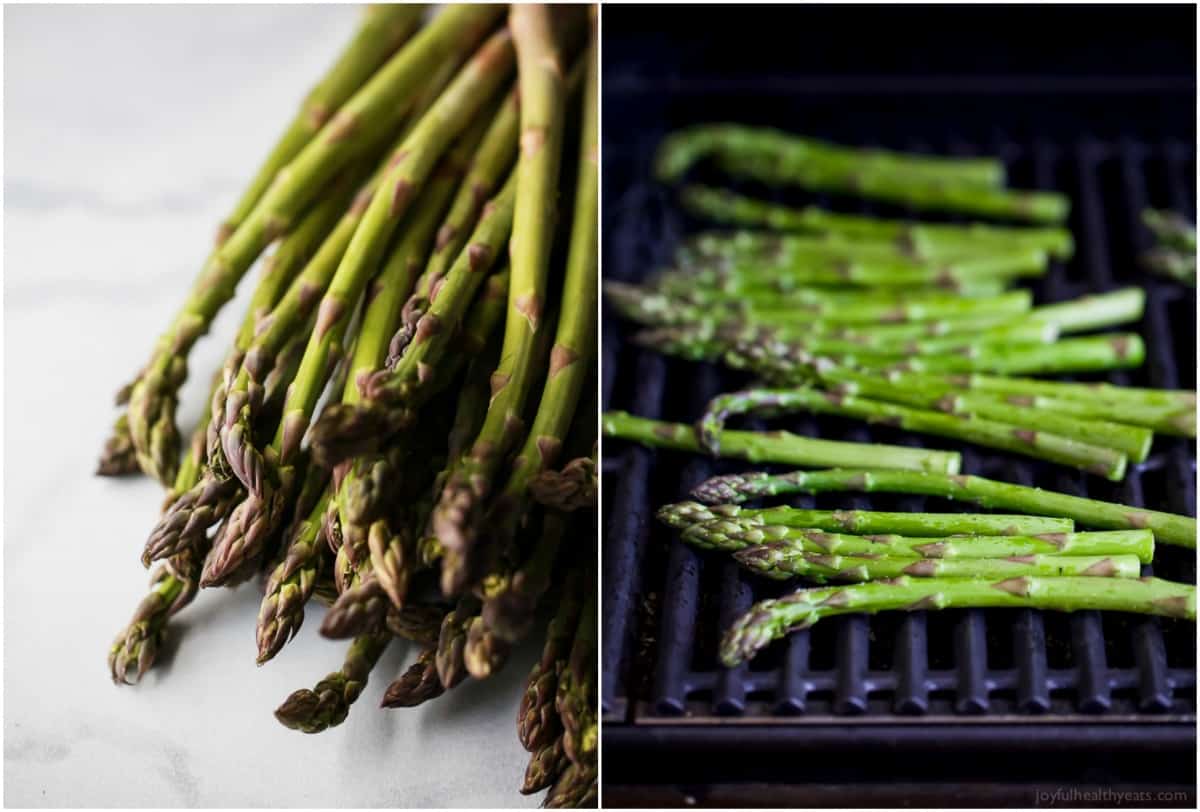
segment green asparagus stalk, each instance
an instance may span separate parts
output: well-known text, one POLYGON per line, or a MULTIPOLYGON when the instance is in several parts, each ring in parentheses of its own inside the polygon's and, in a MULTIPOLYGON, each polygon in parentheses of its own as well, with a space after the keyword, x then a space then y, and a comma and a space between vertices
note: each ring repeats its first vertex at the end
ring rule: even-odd
POLYGON ((1180 215, 1174 212, 1154 209, 1144 209, 1141 216, 1142 222, 1153 234, 1158 241, 1169 249, 1194 256, 1197 250, 1197 240, 1195 227, 1180 215))
POLYGON ((998 579, 1020 576, 1082 576, 1136 578, 1140 576, 1140 564, 1136 556, 1077 556, 1033 555, 1013 558, 937 559, 929 558, 861 557, 806 553, 786 545, 769 544, 746 548, 734 554, 734 558, 744 567, 758 574, 779 580, 801 577, 817 583, 839 582, 862 582, 902 576, 925 577, 957 577, 998 579))
POLYGON ((944 384, 920 388, 895 385, 883 377, 831 365, 817 365, 823 386, 840 395, 857 395, 965 416, 971 415, 1073 439, 1088 445, 1111 448, 1127 456, 1135 463, 1147 459, 1154 433, 1148 428, 1103 420, 1085 420, 1076 415, 1063 414, 1008 402, 1000 398, 959 392, 944 384))
POLYGON ((480 606, 478 599, 471 595, 467 595, 460 598, 452 611, 446 615, 441 627, 435 660, 440 682, 446 690, 453 688, 469 675, 464 661, 464 651, 469 627, 478 614, 480 606))
POLYGON ((593 446, 592 456, 574 458, 569 461, 559 470, 549 470, 541 472, 530 481, 530 493, 534 500, 547 507, 565 512, 595 507, 598 488, 597 469, 598 444, 593 446))
POLYGON ((542 746, 533 751, 524 776, 520 792, 526 795, 535 793, 550 787, 568 767, 570 763, 563 749, 563 740, 561 736, 542 746))
POLYGON ((953 182, 980 188, 999 187, 1005 183, 1004 165, 997 159, 931 157, 874 149, 853 148, 766 128, 755 128, 732 124, 704 124, 671 133, 659 147, 655 162, 655 173, 660 181, 676 182, 696 163, 712 155, 750 155, 756 158, 765 154, 787 164, 808 165, 834 171, 884 172, 904 175, 914 180, 953 182))
POLYGON ((586 585, 587 594, 575 633, 571 652, 559 679, 556 697, 556 708, 563 727, 564 751, 574 764, 595 764, 597 759, 598 727, 596 712, 596 692, 597 688, 596 659, 598 615, 597 592, 594 582, 586 585))
MULTIPOLYGON (((693 490, 692 495, 701 502, 728 503, 792 493, 850 492, 885 492, 932 496, 969 502, 986 508, 1016 510, 1040 515, 1062 517, 1087 526, 1116 530, 1150 529, 1158 542, 1192 548, 1196 547, 1196 520, 1191 517, 1113 503, 972 476, 929 473, 900 473, 877 470, 829 470, 825 471, 795 471, 779 475, 754 472, 710 479, 693 490)), ((1057 531, 1037 530, 1030 534, 1057 531)))
POLYGON ((1043 555, 1062 556, 1136 556, 1141 563, 1150 563, 1154 549, 1153 534, 1148 530, 1088 532, 1056 532, 1030 536, 949 536, 942 538, 880 534, 865 536, 831 533, 823 530, 721 518, 690 525, 681 534, 681 539, 698 548, 734 551, 762 545, 785 547, 798 553, 860 557, 873 557, 970 559, 985 558, 1004 559, 1043 555))
MULTIPOLYGON (((548 6, 520 5, 511 8, 509 21, 518 55, 518 80, 521 99, 521 150, 516 169, 517 184, 510 247, 511 269, 508 310, 500 362, 493 376, 493 393, 483 427, 446 482, 430 522, 443 547, 463 557, 473 545, 481 512, 503 459, 520 443, 527 430, 521 416, 536 373, 535 341, 543 323, 548 284, 549 256, 552 243, 563 136, 566 95, 562 55, 556 42, 548 6)), ((465 585, 463 568, 443 566, 442 592, 453 595, 465 585)))
POLYGON ((415 663, 387 687, 381 706, 387 708, 414 707, 443 694, 444 689, 438 677, 435 660, 436 648, 430 648, 421 652, 415 663))
MULTIPOLYGON (((935 471, 953 474, 959 470, 961 459, 958 453, 907 447, 820 440, 781 432, 756 432, 724 431, 721 440, 721 454, 726 457, 765 463, 770 462, 818 467, 843 464, 850 460, 857 460, 864 466, 935 471)), ((692 427, 637 417, 624 412, 607 412, 602 417, 603 436, 637 442, 645 446, 694 453, 705 453, 692 427)))
POLYGON ((361 23, 353 38, 327 73, 307 95, 299 111, 274 146, 245 191, 219 229, 216 242, 219 246, 246 220, 279 172, 310 142, 337 111, 419 27, 426 6, 419 4, 369 6, 365 8, 361 23))
POLYGON ((997 580, 970 578, 897 578, 863 584, 802 590, 780 599, 760 602, 738 619, 726 633, 719 648, 722 662, 730 668, 753 657, 762 647, 794 630, 810 627, 823 617, 849 613, 958 608, 1022 607, 1060 611, 1107 610, 1195 619, 1195 587, 1154 578, 1129 579, 1073 576, 1049 577, 1026 576, 997 580))
POLYGON ((108 663, 114 684, 136 684, 153 664, 165 638, 169 619, 192 601, 197 591, 197 578, 199 567, 196 550, 184 550, 156 569, 151 578, 151 589, 138 606, 128 625, 117 636, 109 650, 108 663))
MULTIPOLYGON (((1145 389, 1120 387, 1105 383, 1073 383, 1022 378, 1010 378, 974 374, 968 375, 938 376, 899 371, 878 372, 895 390, 912 392, 949 389, 971 395, 990 398, 1030 409, 1141 426, 1169 435, 1194 437, 1196 424, 1195 393, 1190 391, 1145 389)), ((818 373, 836 378, 844 368, 836 365, 817 363, 818 373)))
MULTIPOLYGON (((1013 344, 980 346, 977 352, 935 356, 913 356, 901 361, 890 355, 865 352, 852 355, 826 356, 828 361, 847 366, 891 371, 949 374, 985 372, 1001 375, 1060 374, 1106 371, 1140 366, 1145 357, 1145 347, 1140 335, 1130 333, 1067 339, 1048 344, 1013 344)), ((743 345, 727 354, 726 362, 735 367, 749 366, 775 381, 802 381, 818 358, 807 352, 793 347, 743 345)))
POLYGON ((481 615, 485 625, 491 634, 508 643, 516 643, 525 637, 534 622, 538 605, 550 587, 554 564, 557 559, 567 528, 565 517, 548 512, 543 517, 541 532, 534 542, 533 550, 501 588, 486 597, 481 615))
POLYGON ((303 622, 305 605, 311 597, 320 574, 323 555, 327 547, 322 531, 322 518, 328 507, 331 495, 328 488, 304 519, 293 526, 289 532, 283 560, 274 568, 268 578, 258 616, 256 631, 258 651, 257 662, 261 665, 273 658, 289 640, 293 638, 303 622))
POLYGON ((551 788, 544 801, 544 808, 595 808, 597 804, 597 791, 598 767, 594 764, 582 766, 572 762, 565 769, 551 788))
MULTIPOLYGON (((854 510, 810 510, 786 507, 750 509, 733 504, 700 504, 696 502, 680 502, 661 507, 656 515, 659 520, 671 527, 684 530, 700 523, 734 519, 738 525, 764 527, 774 525, 858 534, 893 534, 913 536, 942 537, 959 534, 1028 536, 1052 533, 1069 533, 1074 531, 1074 520, 1021 515, 949 513, 910 513, 854 510)), ((717 477, 702 484, 692 495, 702 499, 742 484, 741 480, 731 477, 717 477)), ((875 473, 858 471, 859 475, 875 473)))
POLYGON ((390 641, 390 635, 375 634, 358 637, 351 643, 341 670, 329 674, 312 689, 301 689, 291 694, 275 712, 276 718, 286 727, 306 733, 317 733, 340 724, 347 718, 350 705, 355 702, 365 687, 370 673, 390 641))
POLYGON ((903 406, 836 391, 822 391, 810 388, 758 389, 723 394, 710 401, 697 424, 697 434, 702 447, 715 456, 719 456, 726 421, 731 415, 777 416, 799 410, 859 419, 941 437, 959 440, 1073 467, 1116 481, 1123 479, 1127 462, 1125 454, 1108 447, 1093 445, 1051 433, 1027 423, 1005 423, 971 414, 952 414, 903 406))
POLYGON ((429 647, 436 647, 440 634, 441 625, 448 613, 446 607, 439 604, 423 604, 409 602, 401 609, 390 609, 386 619, 386 628, 395 636, 429 647))
POLYGON ((717 156, 718 164, 723 171, 734 177, 754 180, 773 185, 792 185, 819 192, 849 195, 901 205, 920 210, 1049 224, 1064 223, 1069 213, 1069 200, 1063 195, 1051 192, 999 189, 915 177, 907 173, 849 167, 828 168, 780 158, 769 153, 743 154, 724 153, 717 156))
POLYGON ((536 752, 560 737, 562 727, 556 704, 559 680, 572 650, 581 611, 584 586, 582 569, 575 567, 567 574, 556 610, 547 628, 540 659, 533 667, 527 679, 518 714, 518 738, 527 751, 536 752))
POLYGON ((418 84, 433 66, 468 52, 497 17, 497 10, 486 6, 459 6, 443 12, 354 94, 291 161, 237 229, 210 257, 179 313, 157 343, 153 355, 129 391, 128 424, 141 467, 162 481, 170 483, 177 461, 179 442, 173 420, 178 390, 187 376, 186 357, 196 340, 207 331, 218 310, 231 298, 241 277, 265 247, 278 234, 285 233, 307 205, 338 171, 378 140, 379 134, 404 114, 418 84))
POLYGON ((1184 254, 1172 250, 1159 248, 1150 250, 1142 254, 1140 258, 1142 266, 1146 269, 1156 274, 1192 287, 1196 285, 1196 257, 1194 253, 1184 254))
POLYGON ((914 258, 930 258, 1018 246, 1046 251, 1056 259, 1065 260, 1072 256, 1074 247, 1072 236, 1066 228, 1006 227, 973 223, 961 225, 923 223, 835 213, 813 206, 796 209, 743 196, 726 189, 689 185, 681 190, 681 202, 691 213, 722 223, 744 226, 757 226, 776 230, 823 234, 850 240, 874 240, 890 242, 914 258))

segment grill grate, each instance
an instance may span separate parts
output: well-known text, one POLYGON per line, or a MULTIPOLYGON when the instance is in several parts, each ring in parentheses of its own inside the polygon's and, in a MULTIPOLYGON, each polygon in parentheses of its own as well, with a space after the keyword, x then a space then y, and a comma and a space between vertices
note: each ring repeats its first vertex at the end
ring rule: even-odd
MULTIPOLYGON (((1056 723, 1059 736, 1089 736, 1110 722, 1138 723, 1124 733, 1151 739, 1168 728, 1194 743, 1195 638, 1192 624, 1093 612, 1066 615, 1028 610, 968 610, 833 618, 775 644, 750 663, 728 671, 716 665, 715 648, 722 628, 752 602, 788 589, 745 574, 727 557, 697 553, 652 519, 655 507, 678 499, 706 477, 753 467, 741 461, 717 461, 609 442, 605 450, 603 494, 605 514, 603 691, 606 749, 630 742, 640 726, 703 725, 740 738, 748 725, 909 724, 952 726, 1056 723)), ((1195 306, 1192 292, 1140 275, 1134 259, 1147 242, 1137 216, 1147 203, 1193 215, 1195 154, 1186 142, 1126 138, 1065 141, 1045 137, 912 139, 900 136, 879 145, 904 149, 1001 155, 1013 185, 1056 188, 1070 195, 1077 255, 1031 286, 1039 304, 1135 282, 1148 288, 1146 316, 1137 328, 1148 342, 1145 366, 1107 378, 1123 385, 1195 387, 1195 306)), ((635 281, 668 261, 681 235, 702 226, 681 213, 666 191, 647 183, 649 157, 666 127, 642 127, 627 148, 605 146, 605 276, 635 281)), ((1195 515, 1195 457, 1190 441, 1156 437, 1153 454, 1116 484, 1051 465, 930 438, 929 445, 963 451, 964 472, 1195 515)), ((630 327, 606 312, 603 345, 603 407, 688 423, 709 398, 748 380, 724 369, 659 357, 627 342, 630 327)), ((926 444, 919 435, 829 418, 800 417, 769 424, 810 436, 914 445, 926 444)), ((833 494, 789 499, 794 506, 914 510, 966 510, 940 500, 901 496, 833 494)), ((1195 557, 1190 551, 1161 546, 1149 574, 1195 582, 1195 557)), ((798 204, 813 201, 850 211, 896 214, 905 212, 747 186, 742 190, 798 204)), ((629 100, 606 98, 606 111, 629 100)))

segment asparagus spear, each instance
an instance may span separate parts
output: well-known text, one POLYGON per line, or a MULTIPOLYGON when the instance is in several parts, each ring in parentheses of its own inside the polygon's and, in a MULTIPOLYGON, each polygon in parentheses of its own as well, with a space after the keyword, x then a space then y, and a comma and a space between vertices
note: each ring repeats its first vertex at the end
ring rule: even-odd
POLYGON ((381 706, 389 708, 414 707, 443 694, 444 689, 438 677, 435 660, 436 648, 429 648, 420 653, 415 663, 387 687, 381 706))
MULTIPOLYGON (((432 528, 444 547, 464 557, 474 542, 479 513, 489 494, 501 463, 527 432, 521 416, 535 375, 535 341, 543 320, 548 284, 548 271, 562 147, 566 95, 562 60, 547 6, 520 5, 512 7, 509 20, 518 54, 518 78, 521 101, 521 150, 516 169, 517 184, 510 244, 511 268, 508 311, 500 362, 493 376, 493 394, 483 425, 470 449, 460 460, 446 482, 432 517, 432 528)), ((463 587, 463 568, 443 565, 442 592, 454 594, 463 587)))
MULTIPOLYGON (((918 448, 821 440, 779 432, 753 432, 727 431, 722 433, 721 454, 726 457, 744 459, 756 462, 770 462, 820 467, 843 464, 856 459, 862 466, 938 471, 952 474, 957 472, 961 463, 960 454, 918 448)), ((624 412, 607 412, 602 417, 603 436, 634 441, 646 446, 695 453, 704 451, 692 427, 637 417, 624 412)))
MULTIPOLYGON (((982 345, 974 352, 935 356, 912 356, 898 362, 893 355, 866 352, 849 355, 824 356, 832 363, 855 367, 891 371, 948 374, 987 372, 1000 375, 1067 374, 1113 370, 1140 366, 1145 357, 1145 345, 1138 334, 1109 334, 1102 336, 1067 339, 1049 344, 982 345)), ((775 380, 802 380, 818 358, 801 349, 785 346, 742 345, 726 354, 726 362, 738 368, 750 367, 775 380)))
POLYGON ((544 808, 594 808, 597 803, 597 788, 598 768, 594 764, 582 766, 572 762, 565 769, 548 793, 544 801, 544 808))
POLYGON ((1142 222, 1153 234, 1156 239, 1171 250, 1194 255, 1197 250, 1197 240, 1195 227, 1180 215, 1174 212, 1154 209, 1144 209, 1141 216, 1142 222))
MULTIPOLYGON (((933 537, 943 537, 956 534, 1029 536, 1050 533, 1071 533, 1074 529, 1074 520, 1021 515, 949 513, 909 513, 853 510, 811 510, 786 507, 758 509, 743 508, 735 504, 700 504, 696 502, 680 502, 661 507, 656 514, 658 519, 669 526, 684 530, 700 523, 721 520, 735 520, 739 525, 764 527, 774 525, 860 534, 894 534, 933 537)), ((718 477, 703 483, 692 495, 704 500, 716 490, 724 491, 729 486, 736 487, 743 482, 731 477, 718 477)), ((873 473, 858 471, 859 475, 873 473)))
POLYGON ((533 624, 538 604, 550 587, 553 568, 568 526, 565 517, 547 511, 543 516, 541 532, 535 540, 532 551, 507 580, 503 586, 485 599, 481 616, 490 633, 507 643, 515 643, 524 638, 533 624))
POLYGON ((556 708, 563 727, 564 751, 574 764, 595 764, 597 759, 598 725, 596 714, 596 656, 598 612, 596 587, 594 580, 585 586, 587 593, 575 632, 571 652, 559 679, 556 697, 556 708))
POLYGON ((329 674, 312 689, 303 689, 293 692, 275 711, 276 718, 286 727, 306 733, 317 733, 340 724, 347 718, 350 705, 355 702, 365 687, 370 673, 390 641, 390 635, 376 634, 357 637, 350 645, 341 670, 329 674))
POLYGON ((1079 576, 1137 578, 1140 574, 1140 564, 1136 556, 1076 556, 1036 555, 999 559, 986 558, 950 559, 843 556, 801 552, 785 543, 749 547, 735 553, 734 557, 742 566, 758 574, 780 580, 801 577, 820 584, 833 581, 862 582, 902 576, 926 577, 959 577, 997 579, 1018 576, 1079 576))
POLYGON ((970 502, 986 508, 1017 510, 1048 516, 1064 517, 1088 526, 1110 529, 1150 529, 1158 542, 1192 548, 1196 547, 1196 520, 1190 517, 1102 501, 972 476, 925 473, 903 473, 874 470, 830 470, 826 471, 795 471, 779 475, 754 472, 710 479, 691 491, 694 498, 707 503, 728 503, 791 493, 841 492, 845 491, 886 492, 933 496, 970 502))
POLYGON ((441 627, 435 660, 440 682, 446 690, 453 688, 468 676, 464 660, 464 651, 468 630, 472 621, 478 617, 480 602, 472 595, 467 595, 460 598, 452 611, 446 615, 441 627))
POLYGON ((848 147, 767 128, 756 128, 732 124, 707 124, 690 127, 670 134, 660 146, 655 161, 655 173, 660 181, 676 182, 696 163, 711 155, 748 153, 756 156, 767 153, 787 162, 813 165, 843 171, 854 169, 904 174, 914 179, 952 181, 984 188, 1002 186, 1006 174, 1003 164, 997 159, 932 157, 881 150, 848 147))
POLYGON ((799 553, 861 557, 940 558, 954 559, 1013 558, 1043 555, 1066 556, 1136 556, 1141 563, 1150 563, 1154 549, 1153 534, 1148 530, 1089 532, 1057 532, 1034 535, 915 537, 888 534, 864 536, 839 534, 817 529, 720 518, 689 525, 680 536, 683 540, 701 549, 736 551, 759 545, 781 546, 799 553))
POLYGON ((518 738, 527 751, 535 752, 547 746, 560 736, 562 727, 556 704, 559 680, 571 653, 582 607, 583 570, 575 566, 568 574, 561 592, 556 610, 547 628, 540 659, 532 668, 527 679, 518 714, 518 738))
POLYGON ((205 333, 220 308, 232 297, 238 281, 272 238, 287 229, 330 178, 378 139, 380 130, 403 115, 417 85, 431 67, 470 50, 497 16, 497 10, 486 6, 458 6, 442 12, 362 87, 289 163, 287 172, 268 188, 249 215, 207 261, 182 308, 159 340, 151 358, 129 391, 128 426, 142 468, 167 483, 173 475, 178 448, 178 433, 174 426, 176 394, 186 376, 186 356, 197 339, 205 333))
MULTIPOLYGON (((899 371, 884 371, 871 374, 885 378, 895 391, 915 392, 952 390, 972 397, 972 403, 983 397, 1030 409, 1141 426, 1167 435, 1195 437, 1195 393, 1190 391, 1142 389, 1116 386, 1104 383, 1072 383, 1024 378, 1010 378, 974 374, 941 376, 899 371)), ((834 379, 850 377, 843 366, 818 362, 816 369, 820 375, 834 379)))
POLYGON ((168 619, 192 601, 197 591, 198 560, 196 551, 186 550, 154 570, 151 579, 151 590, 139 604, 126 628, 118 634, 109 650, 108 663, 114 684, 136 684, 153 664, 165 636, 168 619))
POLYGON ((871 239, 890 242, 913 257, 928 258, 1019 246, 1044 250, 1057 259, 1069 259, 1073 253, 1073 238, 1066 228, 1003 227, 978 223, 962 224, 937 224, 885 219, 835 213, 813 206, 795 209, 739 195, 727 189, 690 185, 681 189, 681 203, 692 213, 718 222, 747 226, 759 226, 776 230, 810 232, 856 240, 871 239))
POLYGON ((551 470, 543 471, 532 479, 529 487, 531 496, 539 503, 552 509, 567 512, 592 507, 596 504, 598 486, 597 475, 598 444, 595 444, 591 456, 577 457, 569 461, 559 470, 551 470))
POLYGON ((561 736, 542 746, 533 751, 524 776, 520 792, 526 795, 535 793, 551 786, 568 767, 570 763, 563 749, 563 740, 561 736))
POLYGON ((419 27, 426 8, 423 4, 365 6, 360 25, 353 38, 327 73, 307 95, 299 111, 275 144, 242 196, 220 226, 216 241, 219 246, 247 219, 278 173, 310 142, 337 111, 419 27))
POLYGON ((1196 257, 1194 253, 1184 254, 1168 249, 1158 248, 1143 253, 1140 258, 1143 267, 1154 273, 1195 288, 1196 278, 1196 257))
POLYGON ((1022 607, 1061 611, 1098 610, 1120 611, 1195 619, 1195 586, 1152 578, 1037 577, 1026 576, 997 580, 970 578, 897 578, 863 584, 802 590, 780 599, 760 602, 739 618, 726 633, 719 648, 722 662, 730 668, 753 657, 762 647, 794 630, 811 626, 823 617, 847 613, 954 608, 1022 607))
POLYGON ((401 609, 390 609, 387 614, 386 627, 395 636, 430 647, 436 647, 439 638, 441 626, 448 612, 446 608, 439 604, 422 604, 409 602, 401 609))
POLYGON ((718 166, 734 178, 754 180, 773 185, 794 185, 814 191, 849 195, 901 205, 920 210, 1017 220, 1046 224, 1059 224, 1067 219, 1070 206, 1067 197, 1054 192, 996 189, 915 177, 907 173, 849 167, 828 168, 794 161, 767 153, 739 155, 726 152, 717 156, 718 166))
POLYGON ((268 578, 258 616, 256 631, 258 649, 257 662, 261 665, 274 657, 299 629, 304 619, 304 606, 312 595, 320 574, 323 555, 328 546, 322 532, 322 518, 328 507, 331 494, 328 488, 307 516, 289 531, 284 558, 271 572, 268 578))
POLYGON ((713 455, 719 455, 725 421, 732 415, 776 416, 798 410, 853 418, 895 426, 911 431, 959 440, 1078 468, 1114 481, 1122 480, 1128 458, 1120 451, 1054 434, 1030 423, 1006 423, 972 414, 946 414, 941 412, 907 407, 836 391, 821 391, 810 388, 787 389, 754 389, 720 395, 710 401, 697 424, 697 432, 701 445, 713 455))
POLYGON ((819 366, 818 371, 823 385, 839 395, 860 394, 872 398, 965 416, 970 415, 1025 427, 1030 430, 1060 435, 1089 445, 1111 448, 1127 456, 1134 462, 1144 462, 1151 447, 1153 432, 1147 428, 1108 421, 1090 420, 1007 402, 1000 398, 960 393, 946 385, 920 389, 896 386, 883 377, 831 365, 819 366))

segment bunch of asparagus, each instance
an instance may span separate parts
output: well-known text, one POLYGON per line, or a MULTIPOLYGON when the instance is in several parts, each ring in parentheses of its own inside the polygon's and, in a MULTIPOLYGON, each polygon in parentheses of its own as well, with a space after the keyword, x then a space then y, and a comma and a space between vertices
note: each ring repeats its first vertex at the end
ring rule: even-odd
MULTIPOLYGON (((1126 288, 1035 307, 1029 291, 1009 286, 1021 278, 1045 274, 1051 260, 1070 259, 1074 242, 1063 228, 918 223, 833 213, 814 207, 793 209, 710 187, 690 186, 682 190, 683 205, 695 214, 739 229, 694 235, 678 250, 675 265, 640 285, 606 282, 607 298, 621 315, 646 327, 633 340, 658 351, 693 360, 715 361, 757 374, 764 387, 721 395, 708 405, 691 442, 677 426, 650 425, 624 414, 608 415, 604 427, 611 436, 759 461, 811 465, 854 465, 956 473, 957 462, 942 455, 914 461, 914 449, 841 447, 842 460, 832 460, 805 438, 723 431, 731 415, 775 416, 799 410, 879 423, 1066 465, 1118 482, 1130 464, 1146 461, 1155 433, 1195 438, 1195 394, 1183 392, 1046 382, 1017 376, 1102 372, 1139 366, 1146 350, 1138 333, 1075 335, 1137 322, 1143 315, 1145 296, 1141 288, 1126 288)), ((1003 181, 1003 165, 988 159, 936 159, 889 152, 855 150, 769 131, 723 125, 685 130, 668 138, 657 155, 660 178, 677 181, 703 155, 740 166, 748 155, 776 155, 784 172, 791 163, 818 168, 823 177, 856 172, 983 188, 1003 181)), ((1179 223, 1159 217, 1160 229, 1180 239, 1179 223)), ((959 213, 992 213, 961 206, 959 213)))
POLYGON ((700 501, 666 505, 658 511, 659 520, 682 531, 683 540, 702 549, 727 551, 750 572, 779 580, 799 578, 818 584, 849 581, 853 585, 803 589, 784 598, 761 601, 734 622, 723 639, 719 656, 732 668, 789 631, 810 626, 823 617, 844 613, 955 608, 1024 607, 1065 611, 1100 609, 1195 619, 1195 586, 1140 576, 1141 566, 1152 561, 1155 541, 1195 548, 1196 522, 1189 518, 977 478, 903 471, 849 470, 795 471, 781 476, 758 473, 721 477, 702 483, 691 494, 700 501), (736 503, 769 495, 847 491, 906 493, 967 500, 986 507, 1025 511, 1021 514, 919 513, 796 509, 788 507, 746 509, 736 503), (1075 532, 1075 520, 1083 524, 1114 529, 1104 532, 1075 532))
POLYGON ((522 792, 548 789, 547 806, 595 806, 597 770, 595 552, 572 536, 593 537, 595 427, 580 396, 593 381, 598 254, 596 20, 586 7, 512 6, 449 5, 428 20, 420 5, 370 6, 354 39, 310 96, 218 233, 218 244, 146 365, 118 397, 124 407, 100 463, 104 475, 144 471, 168 488, 167 501, 142 553, 146 566, 158 561, 150 592, 109 650, 113 681, 133 684, 152 666, 172 618, 204 587, 233 586, 262 575, 266 582, 256 628, 258 663, 273 659, 301 627, 310 598, 331 605, 319 628, 325 637, 350 640, 341 668, 283 701, 275 716, 290 728, 315 733, 343 722, 383 652, 397 637, 421 647, 416 663, 387 687, 385 707, 408 707, 433 699, 468 678, 486 679, 503 667, 512 648, 536 629, 540 609, 554 607, 543 650, 520 704, 518 735, 531 754, 522 792), (245 272, 273 244, 240 330, 212 387, 209 410, 181 461, 175 412, 189 352, 233 294, 245 272), (559 190, 575 183, 571 207, 560 213, 559 190), (564 273, 551 273, 558 245, 565 251, 564 273), (567 147, 579 130, 577 158, 567 147))
POLYGON ((1156 245, 1141 256, 1142 263, 1148 270, 1191 287, 1196 287, 1196 259, 1197 243, 1195 227, 1177 213, 1146 208, 1142 213, 1142 222, 1154 237, 1156 245))

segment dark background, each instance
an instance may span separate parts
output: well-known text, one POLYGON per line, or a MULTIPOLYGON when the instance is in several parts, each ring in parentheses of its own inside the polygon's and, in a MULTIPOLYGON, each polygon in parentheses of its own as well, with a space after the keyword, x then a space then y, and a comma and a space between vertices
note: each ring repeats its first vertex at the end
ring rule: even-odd
MULTIPOLYGON (((1140 274, 1135 261, 1147 240, 1136 219, 1143 205, 1165 206, 1195 216, 1196 12, 1194 6, 830 6, 638 6, 603 6, 603 273, 607 278, 639 279, 668 261, 680 235, 701 225, 680 213, 672 193, 649 179, 654 148, 668 131, 692 123, 722 120, 765 125, 849 143, 946 154, 996 154, 1006 160, 1012 186, 1060 189, 1071 197, 1077 256, 1032 286, 1038 304, 1132 283, 1148 287, 1151 305, 1140 330, 1150 348, 1146 367, 1117 377, 1131 385, 1195 387, 1194 295, 1140 274)), ((1071 713, 1085 693, 1077 686, 1050 692, 1056 710, 1068 709, 1064 725, 988 725, 964 716, 941 728, 890 716, 889 699, 873 697, 860 718, 885 725, 720 725, 712 696, 683 692, 692 724, 660 724, 664 643, 678 588, 699 590, 693 661, 681 666, 693 681, 713 676, 710 648, 727 607, 728 569, 684 549, 643 515, 707 476, 748 467, 607 444, 604 453, 604 805, 963 806, 1036 804, 1036 789, 1186 790, 1187 801, 1143 798, 1137 805, 1195 805, 1194 725, 1165 725, 1138 715, 1138 690, 1112 682, 1109 714, 1130 712, 1124 724, 1071 713)), ((629 329, 606 312, 603 333, 603 405, 679 421, 693 420, 707 397, 730 388, 729 374, 710 366, 656 358, 627 344, 629 329)), ((1168 510, 1194 512, 1194 447, 1184 441, 1156 442, 1160 461, 1115 486, 1042 465, 964 449, 967 466, 996 465, 1006 478, 1107 499, 1137 499, 1168 510)), ((1045 613, 1051 668, 1069 676, 1069 652, 1111 647, 1104 673, 1116 679, 1129 629, 1118 614, 1088 621, 1045 613)), ((1165 662, 1192 678, 1167 701, 1185 718, 1194 713, 1194 628, 1167 628, 1165 662)), ((811 202, 849 211, 904 216, 902 209, 745 184, 741 191, 798 205, 811 202)), ((968 628, 954 613, 929 613, 929 652, 954 661, 968 628)), ((913 435, 800 422, 782 428, 837 439, 915 442, 913 435)), ((1194 555, 1170 549, 1156 563, 1156 574, 1194 580, 1194 555)), ((894 639, 897 620, 881 615, 870 619, 870 654, 894 639)), ((1013 633, 1009 615, 988 613, 987 662, 994 663, 993 636, 1013 633)), ((1004 696, 993 692, 986 715, 1013 711, 1004 696)), ((734 591, 759 587, 734 572, 734 591)), ((730 185, 702 168, 691 177, 730 185)), ((1122 803, 1112 800, 1054 804, 1104 806, 1122 803)), ((825 702, 810 696, 810 715, 825 702)))

